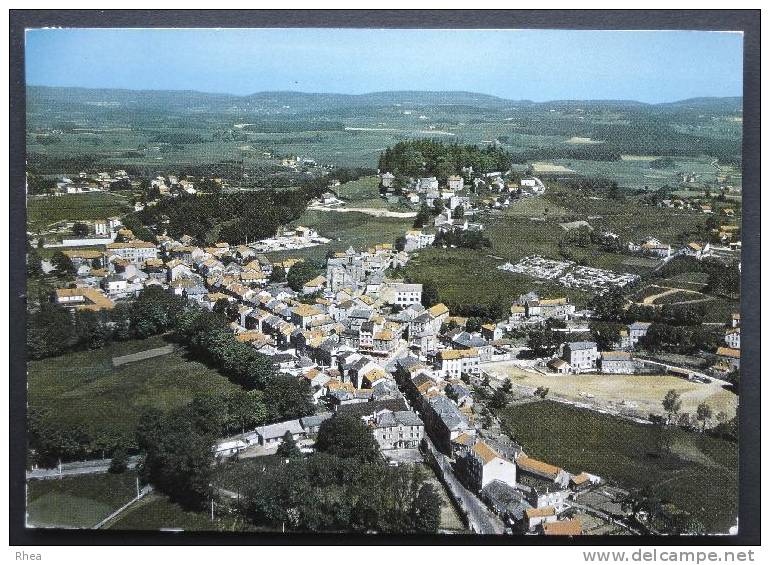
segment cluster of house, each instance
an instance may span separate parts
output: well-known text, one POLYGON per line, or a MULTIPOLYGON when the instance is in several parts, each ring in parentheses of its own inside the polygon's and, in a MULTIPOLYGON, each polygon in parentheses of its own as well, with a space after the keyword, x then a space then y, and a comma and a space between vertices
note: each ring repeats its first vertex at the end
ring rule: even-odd
MULTIPOLYGON (((474 176, 472 167, 464 167, 462 171, 465 176, 457 175, 448 176, 444 188, 440 187, 440 181, 435 177, 410 178, 401 192, 404 198, 412 204, 416 205, 422 202, 432 207, 436 199, 441 199, 451 212, 460 206, 471 216, 475 210, 469 196, 462 193, 466 187, 465 177, 471 178, 470 185, 477 195, 482 188, 503 195, 498 198, 487 198, 480 201, 481 205, 492 208, 508 207, 512 199, 543 194, 546 189, 542 181, 535 177, 518 180, 507 180, 502 172, 493 172, 474 176)), ((393 195, 396 190, 396 176, 389 172, 380 175, 380 185, 386 197, 393 195)))
MULTIPOLYGON (((176 196, 183 193, 190 194, 196 194, 195 183, 188 179, 181 179, 175 175, 158 176, 150 180, 150 187, 158 190, 159 194, 164 197, 176 196)), ((214 180, 222 183, 218 178, 214 180)))
POLYGON ((740 348, 741 318, 740 313, 732 313, 731 322, 725 332, 724 339, 726 346, 718 347, 716 353, 716 361, 711 368, 717 373, 728 373, 734 370, 740 370, 740 348))
POLYGON ((577 265, 574 261, 546 259, 540 256, 527 256, 515 264, 508 262, 498 266, 498 269, 515 273, 527 274, 532 277, 545 280, 556 280, 565 287, 583 290, 590 290, 600 294, 612 288, 623 287, 636 282, 641 279, 638 275, 627 273, 616 273, 609 270, 577 265))
POLYGON ((108 191, 116 184, 124 184, 130 181, 129 175, 123 170, 116 170, 111 172, 100 172, 91 174, 86 172, 82 172, 78 173, 77 177, 72 178, 65 176, 61 177, 55 184, 54 195, 73 194, 78 194, 91 192, 108 191))
POLYGON ((294 155, 282 158, 280 162, 281 166, 289 168, 295 170, 297 170, 304 166, 309 167, 313 167, 317 165, 317 162, 313 159, 308 158, 304 158, 298 155, 294 155))

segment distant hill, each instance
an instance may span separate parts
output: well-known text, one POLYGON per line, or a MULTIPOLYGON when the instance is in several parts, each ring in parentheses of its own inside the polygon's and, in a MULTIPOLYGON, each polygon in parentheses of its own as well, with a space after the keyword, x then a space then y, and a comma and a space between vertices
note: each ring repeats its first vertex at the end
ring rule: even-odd
POLYGON ((176 112, 196 111, 223 112, 231 111, 297 113, 310 111, 400 105, 416 107, 457 106, 475 107, 485 109, 505 109, 513 106, 520 107, 565 109, 584 108, 652 108, 729 112, 742 111, 742 97, 716 98, 696 98, 670 103, 652 105, 632 100, 566 100, 535 103, 527 100, 511 100, 485 94, 462 91, 431 92, 427 91, 385 91, 357 95, 332 93, 310 93, 290 91, 267 91, 243 96, 195 91, 135 90, 117 89, 96 89, 61 87, 29 86, 27 90, 28 104, 33 108, 37 105, 71 108, 80 106, 128 109, 161 110, 176 112))

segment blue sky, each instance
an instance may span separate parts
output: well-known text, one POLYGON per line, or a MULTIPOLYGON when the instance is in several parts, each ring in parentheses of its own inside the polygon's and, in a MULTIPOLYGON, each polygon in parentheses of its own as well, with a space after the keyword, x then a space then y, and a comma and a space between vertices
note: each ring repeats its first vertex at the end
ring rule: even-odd
POLYGON ((26 76, 29 85, 178 90, 247 94, 267 90, 293 90, 311 92, 361 93, 386 90, 460 90, 480 92, 516 100, 595 99, 631 99, 647 102, 665 102, 700 96, 737 96, 742 94, 742 34, 692 31, 646 32, 535 30, 410 30, 340 29, 48 29, 27 31, 26 43, 26 76))

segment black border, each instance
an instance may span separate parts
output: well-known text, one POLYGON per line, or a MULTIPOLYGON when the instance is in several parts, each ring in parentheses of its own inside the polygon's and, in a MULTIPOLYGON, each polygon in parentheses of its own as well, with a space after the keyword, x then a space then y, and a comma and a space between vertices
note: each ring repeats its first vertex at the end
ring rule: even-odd
POLYGON ((697 545, 718 546, 759 545, 761 540, 760 351, 760 10, 9 10, 10 35, 10 269, 10 429, 9 541, 11 545, 238 545, 564 545, 587 546, 604 545, 643 546, 697 545), (739 534, 735 536, 652 537, 594 536, 571 539, 545 539, 540 536, 510 537, 467 536, 382 536, 336 535, 121 532, 82 530, 29 530, 24 527, 26 365, 25 360, 25 258, 26 218, 24 185, 25 157, 25 108, 24 29, 47 26, 78 27, 168 27, 171 21, 174 27, 343 27, 410 28, 659 29, 743 31, 744 35, 744 68, 742 321, 747 337, 743 339, 740 419, 739 534))

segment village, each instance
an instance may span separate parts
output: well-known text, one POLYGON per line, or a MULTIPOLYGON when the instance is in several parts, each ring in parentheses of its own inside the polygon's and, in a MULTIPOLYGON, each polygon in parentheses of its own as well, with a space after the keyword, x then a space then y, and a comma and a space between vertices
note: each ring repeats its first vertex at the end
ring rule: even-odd
MULTIPOLYGON (((206 308, 225 312, 236 340, 267 356, 279 371, 309 384, 317 415, 269 424, 216 443, 217 458, 254 457, 275 452, 288 436, 310 453, 321 422, 340 414, 359 416, 369 427, 384 456, 394 465, 423 459, 432 466, 472 531, 480 533, 539 533, 547 535, 618 532, 638 533, 618 501, 624 492, 602 480, 601 472, 562 468, 528 456, 526 448, 505 437, 476 390, 489 386, 490 378, 506 391, 512 388, 498 367, 505 366, 558 380, 565 375, 635 375, 663 371, 690 382, 713 382, 740 368, 740 315, 725 321, 723 345, 709 353, 713 362, 705 372, 669 365, 637 354, 651 324, 643 321, 631 322, 614 343, 601 345, 586 338, 594 311, 578 308, 564 295, 541 296, 536 290, 511 299, 506 317, 471 328, 466 317, 454 316, 444 303, 425 303, 422 285, 391 276, 445 232, 483 232, 484 226, 474 218, 483 202, 471 197, 481 184, 520 199, 546 192, 542 179, 526 177, 514 185, 500 173, 475 178, 468 191, 463 176, 450 176, 443 187, 436 177, 414 179, 400 192, 409 202, 442 208, 424 227, 406 231, 400 244, 386 241, 364 249, 351 248, 327 256, 325 269, 291 288, 286 276, 303 263, 301 258, 268 259, 266 253, 301 249, 327 243, 334 237, 300 225, 282 227, 274 237, 239 245, 218 242, 207 247, 186 234, 176 239, 158 232, 154 242, 141 240, 116 217, 90 223, 91 236, 63 242, 63 254, 73 265, 75 284, 54 290, 53 302, 74 310, 106 311, 154 286, 206 308), (546 352, 537 352, 515 336, 547 328, 564 336, 546 352)), ((638 282, 640 277, 533 255, 497 268, 559 283, 564 288, 591 290, 598 295, 638 282)), ((628 251, 649 254, 664 263, 680 254, 702 259, 713 255, 710 243, 692 243, 677 252, 651 237, 628 251)), ((183 192, 195 194, 194 184, 172 176, 151 181, 161 197, 183 192)), ((312 206, 334 208, 346 205, 331 186, 312 206)), ((384 199, 394 192, 394 176, 386 172, 379 176, 384 199)), ((84 182, 63 180, 62 191, 86 190, 84 182)), ((509 206, 516 201, 504 198, 486 204, 492 207, 509 206)), ((524 392, 529 398, 544 393, 540 388, 524 392)), ((646 420, 650 414, 632 414, 635 420, 646 420)), ((44 261, 44 271, 55 267, 44 261)))

